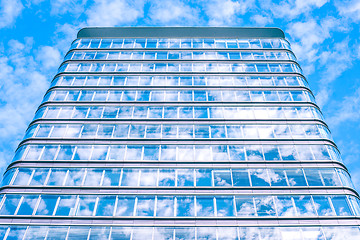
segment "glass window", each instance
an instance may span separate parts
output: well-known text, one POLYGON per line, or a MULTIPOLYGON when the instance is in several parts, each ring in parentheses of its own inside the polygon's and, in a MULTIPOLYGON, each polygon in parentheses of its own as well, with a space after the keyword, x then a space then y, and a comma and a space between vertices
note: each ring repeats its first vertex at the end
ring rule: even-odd
POLYGON ((121 173, 121 170, 119 169, 108 169, 104 170, 104 176, 102 184, 102 186, 119 186, 120 177, 121 173))
POLYGON ((321 180, 319 170, 310 169, 306 169, 304 170, 306 177, 307 181, 310 187, 311 186, 323 186, 323 184, 321 180))
POLYGON ((200 187, 205 186, 212 186, 212 178, 211 173, 213 172, 209 169, 196 169, 196 186, 200 187))
POLYGON ((217 217, 218 216, 235 216, 234 200, 233 197, 216 197, 217 217))
POLYGON ((122 196, 118 196, 118 201, 116 209, 115 216, 134 216, 135 197, 129 196, 124 197, 122 196))
POLYGON ((295 209, 292 201, 292 197, 288 196, 277 196, 276 198, 275 196, 275 201, 277 210, 277 214, 280 216, 287 216, 285 217, 295 216, 295 209))
POLYGON ((194 173, 193 169, 179 169, 176 171, 177 175, 177 186, 194 186, 194 173))
POLYGON ((119 240, 117 239, 126 240, 130 240, 131 238, 132 228, 130 227, 112 227, 111 236, 111 240, 119 240))
POLYGON ((288 180, 290 186, 307 186, 306 180, 305 180, 303 172, 301 169, 296 169, 298 170, 286 170, 286 172, 288 180))
POLYGON ((121 182, 121 186, 138 186, 139 178, 140 171, 137 169, 123 169, 123 172, 121 182))
POLYGON ((248 196, 240 196, 235 198, 237 212, 237 216, 254 216, 255 214, 255 209, 254 205, 253 198, 248 196))
POLYGON ((89 234, 89 227, 70 227, 67 238, 67 240, 74 240, 83 239, 87 239, 89 234))
POLYGON ((337 216, 346 216, 353 215, 350 209, 346 196, 335 196, 331 198, 331 200, 333 205, 337 216))
POLYGON ((252 186, 269 186, 270 184, 269 177, 267 173, 266 169, 252 169, 254 170, 249 170, 251 179, 252 186))
POLYGON ((157 197, 157 205, 156 216, 163 217, 173 217, 174 215, 174 202, 175 198, 173 197, 157 197))
POLYGON ((335 214, 330 204, 329 199, 327 196, 313 196, 313 199, 315 204, 315 208, 319 216, 334 216, 335 214))
POLYGON ((13 185, 28 185, 30 177, 31 177, 33 171, 32 169, 24 168, 19 168, 15 179, 13 185))
POLYGON ((214 216, 214 198, 212 197, 201 196, 197 196, 196 199, 196 216, 205 216, 209 217, 210 216, 214 216))
POLYGON ((255 202, 257 215, 260 216, 274 216, 275 214, 275 209, 273 199, 271 196, 258 196, 260 197, 255 197, 255 202))
POLYGON ((58 199, 58 196, 48 195, 42 195, 40 198, 40 202, 37 208, 35 215, 53 215, 54 210, 56 203, 58 199))
POLYGON ((55 215, 60 216, 70 216, 74 215, 75 211, 76 196, 61 196, 59 202, 55 215))
POLYGON ((213 171, 214 179, 214 185, 217 186, 232 186, 231 175, 231 174, 230 170, 215 170, 213 171))
POLYGON ((100 186, 100 182, 102 177, 103 171, 104 170, 100 170, 88 169, 87 170, 85 177, 84 186, 100 186))
POLYGON ((268 169, 268 172, 272 187, 273 186, 288 186, 287 179, 286 181, 285 171, 283 170, 268 169))
POLYGON ((295 202, 296 210, 298 216, 315 216, 316 214, 313 203, 310 196, 293 196, 294 202, 295 202))
POLYGON ((77 209, 75 215, 78 216, 92 216, 94 210, 96 198, 95 196, 80 196, 79 199, 79 201, 77 205, 77 209))
POLYGON ((20 195, 6 195, 5 198, 5 200, 2 206, 1 207, 0 211, 0 215, 14 215, 16 209, 20 201, 21 197, 20 195))
POLYGON ((67 172, 66 169, 51 169, 50 175, 48 180, 47 183, 48 186, 62 186, 64 182, 66 175, 67 172))
POLYGON ((159 172, 159 176, 158 185, 161 186, 175 186, 175 170, 160 169, 159 172))
POLYGON ((194 211, 195 213, 194 202, 194 197, 184 196, 178 196, 180 197, 176 197, 177 202, 176 206, 177 206, 176 212, 176 216, 195 216, 194 211))
POLYGON ((83 169, 70 169, 69 168, 68 173, 65 183, 65 186, 78 186, 82 185, 83 179, 85 172, 85 170, 83 169))
POLYGON ((140 173, 141 174, 140 179, 140 186, 156 186, 157 184, 158 171, 153 169, 142 169, 140 173))
POLYGON ((116 199, 116 196, 101 196, 103 197, 99 197, 95 216, 113 216, 114 212, 115 203, 116 199))
POLYGON ((136 216, 154 216, 154 210, 155 198, 151 196, 145 196, 143 197, 137 197, 137 203, 136 212, 136 216))
POLYGON ((17 215, 32 215, 36 204, 39 198, 38 196, 24 195, 20 207, 17 213, 17 215))

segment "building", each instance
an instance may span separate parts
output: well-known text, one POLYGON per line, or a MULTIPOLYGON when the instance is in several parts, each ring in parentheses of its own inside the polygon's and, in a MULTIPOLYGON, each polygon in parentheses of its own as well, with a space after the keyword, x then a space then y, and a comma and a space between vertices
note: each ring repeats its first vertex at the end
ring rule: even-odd
POLYGON ((80 30, 32 121, 6 172, 2 183, 0 207, 0 235, 7 239, 174 239, 294 239, 360 239, 359 197, 352 184, 350 177, 299 65, 282 30, 274 28, 172 28, 85 28, 80 30))

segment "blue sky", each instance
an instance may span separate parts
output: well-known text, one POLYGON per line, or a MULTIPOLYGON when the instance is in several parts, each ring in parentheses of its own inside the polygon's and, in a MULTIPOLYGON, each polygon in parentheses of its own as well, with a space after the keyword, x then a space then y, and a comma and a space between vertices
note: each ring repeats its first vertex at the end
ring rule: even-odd
POLYGON ((178 0, 54 0, 0 0, 0 165, 0 174, 4 171, 11 159, 47 88, 78 30, 87 26, 197 26, 278 27, 284 30, 303 69, 343 157, 345 163, 349 169, 356 187, 360 189, 360 111, 360 41, 359 34, 360 12, 360 0, 345 1, 311 0, 284 1, 254 0, 200 0, 196 1, 178 0))

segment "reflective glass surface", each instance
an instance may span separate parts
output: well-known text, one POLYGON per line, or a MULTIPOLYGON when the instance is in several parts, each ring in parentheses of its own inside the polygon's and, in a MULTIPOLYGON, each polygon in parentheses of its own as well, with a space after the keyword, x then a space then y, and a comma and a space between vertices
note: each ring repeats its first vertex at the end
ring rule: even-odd
POLYGON ((279 39, 275 38, 269 39, 221 39, 204 38, 206 39, 199 38, 195 39, 175 38, 155 39, 157 38, 140 38, 136 39, 126 38, 124 39, 118 38, 114 39, 78 39, 71 45, 71 49, 76 48, 221 48, 245 48, 243 49, 251 48, 255 49, 260 48, 285 48, 290 49, 290 44, 284 39, 279 39))
POLYGON ((120 107, 114 106, 99 105, 95 106, 82 105, 80 106, 52 106, 40 108, 36 113, 34 119, 107 119, 240 119, 313 119, 323 120, 323 117, 321 113, 317 108, 312 106, 296 107, 249 107, 227 106, 220 107, 216 106, 205 106, 201 105, 195 107, 187 105, 177 106, 179 105, 173 105, 165 106, 159 105, 145 106, 147 105, 134 106, 124 105, 120 107))
POLYGON ((188 90, 182 89, 184 90, 66 90, 54 90, 46 94, 42 102, 52 101, 87 102, 102 102, 106 101, 111 102, 116 102, 120 101, 125 102, 203 102, 275 102, 316 102, 313 96, 310 92, 303 90, 289 91, 284 90, 280 91, 268 90, 269 91, 259 90, 255 91, 241 90, 188 90))
POLYGON ((254 52, 244 51, 240 52, 236 51, 223 51, 219 52, 213 51, 144 51, 82 51, 74 51, 67 54, 64 60, 296 60, 295 56, 291 52, 283 51, 258 51, 254 52))
POLYGON ((59 68, 58 73, 67 72, 160 72, 207 72, 214 73, 221 72, 228 73, 226 72, 245 73, 251 72, 266 73, 303 73, 299 65, 292 63, 231 63, 225 62, 220 64, 216 62, 210 63, 183 63, 173 62, 169 63, 165 62, 161 63, 128 63, 124 62, 118 63, 87 62, 85 63, 65 63, 59 68))
POLYGON ((189 124, 151 124, 147 125, 143 124, 126 124, 37 124, 30 127, 27 131, 24 139, 31 138, 113 138, 138 139, 136 138, 155 139, 248 139, 327 139, 331 140, 331 136, 329 131, 326 126, 318 124, 304 124, 274 125, 264 124, 260 125, 230 124, 214 124, 210 125, 202 124, 193 125, 189 124))
POLYGON ((206 161, 214 162, 229 161, 337 161, 341 162, 340 154, 334 146, 330 145, 291 145, 287 144, 273 145, 261 145, 257 144, 249 145, 232 144, 216 145, 194 145, 190 144, 174 145, 139 144, 127 145, 73 145, 69 144, 61 145, 28 144, 19 148, 16 153, 13 161, 26 160, 58 160, 60 161, 67 160, 104 161, 102 160, 115 161, 140 161, 144 160, 149 161, 197 161, 201 162, 206 161))
POLYGON ((126 195, 126 198, 122 195, 61 195, 57 194, 48 195, 44 194, 40 195, 24 195, 7 194, 2 196, 2 203, 0 207, 0 215, 26 215, 45 216, 49 215, 60 216, 92 216, 135 217, 207 217, 215 218, 228 217, 253 217, 276 216, 281 217, 310 216, 355 216, 360 210, 359 204, 360 200, 356 197, 351 195, 260 195, 253 196, 243 195, 203 195, 199 196, 189 195, 126 195))
POLYGON ((109 187, 118 186, 161 187, 165 188, 172 187, 214 187, 218 188, 251 186, 255 187, 308 186, 318 187, 323 186, 345 186, 353 188, 349 174, 343 169, 326 168, 322 169, 306 168, 300 169, 286 168, 288 169, 276 168, 267 169, 261 168, 234 169, 192 168, 181 169, 175 168, 88 168, 69 168, 13 168, 7 171, 7 177, 3 180, 2 185, 59 186, 79 186, 79 184, 85 186, 104 186, 109 187), (43 180, 39 180, 37 176, 43 176, 43 180))
POLYGON ((0 239, 37 239, 41 240, 50 239, 113 239, 111 240, 120 239, 126 240, 135 239, 142 239, 145 237, 150 240, 166 239, 171 240, 185 239, 198 240, 202 239, 235 240, 246 240, 250 239, 254 240, 273 239, 286 240, 290 239, 303 240, 307 240, 311 239, 318 240, 330 240, 353 239, 360 234, 359 227, 351 225, 349 226, 324 226, 320 227, 316 226, 290 227, 278 226, 280 227, 241 227, 237 226, 217 227, 200 227, 184 226, 180 227, 164 226, 160 227, 122 226, 105 227, 97 226, 48 226, 1 226, 0 231, 1 235, 6 237, 0 239))
POLYGON ((125 239, 129 240, 160 239, 266 240, 264 239, 322 240, 359 239, 360 201, 315 99, 286 39, 251 37, 247 39, 223 38, 142 38, 83 38, 74 41, 43 99, 2 180, 0 196, 0 239, 77 239, 125 239))
POLYGON ((241 76, 219 75, 201 75, 193 76, 189 75, 183 76, 143 76, 145 75, 137 76, 131 76, 91 75, 85 76, 83 75, 68 75, 64 76, 57 76, 52 82, 51 86, 240 86, 276 86, 280 87, 293 86, 308 86, 308 85, 305 79, 301 77, 289 76, 241 76))

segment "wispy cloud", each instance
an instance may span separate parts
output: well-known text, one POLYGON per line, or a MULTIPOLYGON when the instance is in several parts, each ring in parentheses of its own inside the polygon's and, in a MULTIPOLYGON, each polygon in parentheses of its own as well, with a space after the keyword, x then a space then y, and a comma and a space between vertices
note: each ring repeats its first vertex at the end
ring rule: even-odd
POLYGON ((293 19, 297 17, 302 14, 308 14, 315 9, 317 9, 321 7, 330 0, 294 0, 296 1, 290 0, 283 0, 276 4, 272 2, 269 6, 271 11, 272 11, 275 18, 288 18, 293 19))
POLYGON ((345 96, 343 100, 338 102, 334 101, 332 103, 332 108, 335 109, 334 113, 328 118, 329 124, 330 122, 332 126, 337 126, 345 122, 356 122, 360 120, 360 88, 359 88, 353 93, 349 92, 349 96, 345 96))
POLYGON ((331 83, 338 79, 344 72, 352 67, 353 63, 357 56, 352 53, 356 51, 355 47, 350 45, 348 37, 342 41, 337 43, 336 43, 327 49, 322 51, 319 55, 319 65, 324 66, 324 70, 321 72, 322 76, 320 80, 320 89, 316 97, 319 106, 322 107, 327 103, 334 90, 331 83))
POLYGON ((335 1, 335 5, 340 14, 341 15, 346 18, 349 18, 355 21, 360 21, 360 1, 356 0, 345 1, 341 0, 342 1, 335 1))
POLYGON ((34 60, 36 53, 32 50, 34 43, 33 38, 27 38, 21 42, 17 40, 10 40, 6 46, 6 52, 0 52, 0 99, 1 103, 0 108, 0 133, 3 139, 8 139, 0 142, 0 169, 3 169, 10 160, 9 156, 12 156, 17 144, 23 136, 26 128, 38 105, 47 87, 50 79, 45 72, 41 72, 42 68, 40 63, 34 60))
POLYGON ((55 15, 62 15, 67 13, 76 14, 80 14, 84 12, 86 2, 88 1, 86 0, 50 0, 51 8, 50 14, 55 15))
POLYGON ((182 1, 178 0, 171 0, 163 1, 160 0, 156 1, 152 1, 149 10, 148 16, 151 23, 169 24, 176 25, 180 25, 182 26, 192 24, 198 24, 200 18, 198 9, 197 9, 182 1))
POLYGON ((61 58, 61 56, 60 52, 57 48, 50 46, 41 46, 38 51, 36 60, 44 67, 47 68, 53 68, 59 66, 61 58))
POLYGON ((1 0, 0 5, 0 28, 8 27, 13 25, 15 22, 17 17, 20 16, 21 13, 24 8, 23 4, 18 0, 1 0))
POLYGON ((258 15, 253 15, 251 18, 252 21, 255 22, 256 25, 258 25, 258 27, 267 26, 269 24, 273 23, 273 20, 271 16, 269 15, 264 15, 266 14, 260 15, 256 14, 258 15))
POLYGON ((91 26, 114 26, 124 24, 135 23, 138 18, 143 17, 144 11, 143 13, 143 9, 145 2, 142 0, 136 0, 132 1, 124 0, 95 0, 93 5, 86 11, 87 18, 87 24, 91 26))
POLYGON ((208 24, 217 26, 222 25, 235 25, 241 21, 240 15, 245 14, 248 9, 252 8, 255 4, 255 0, 241 0, 237 1, 227 0, 211 0, 209 1, 204 1, 203 6, 206 14, 208 18, 208 24))

